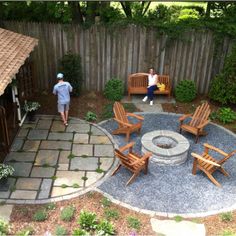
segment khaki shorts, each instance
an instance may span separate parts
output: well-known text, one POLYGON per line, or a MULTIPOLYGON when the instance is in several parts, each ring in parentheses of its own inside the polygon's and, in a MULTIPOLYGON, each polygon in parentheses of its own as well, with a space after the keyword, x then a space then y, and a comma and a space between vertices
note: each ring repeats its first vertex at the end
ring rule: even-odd
POLYGON ((69 107, 70 103, 64 104, 59 104, 58 102, 58 112, 64 112, 69 110, 69 107))

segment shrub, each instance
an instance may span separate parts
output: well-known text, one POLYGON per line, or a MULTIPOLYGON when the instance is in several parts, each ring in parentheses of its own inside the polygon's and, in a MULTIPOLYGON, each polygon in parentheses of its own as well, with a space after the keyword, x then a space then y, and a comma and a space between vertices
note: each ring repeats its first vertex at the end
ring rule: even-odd
POLYGON ((97 226, 96 230, 96 234, 99 235, 114 235, 115 233, 115 229, 113 225, 114 224, 112 224, 106 220, 102 220, 97 226))
POLYGON ((120 101, 122 99, 124 92, 124 85, 123 81, 122 81, 118 79, 114 78, 110 80, 105 84, 105 87, 104 94, 106 98, 112 101, 120 101))
POLYGON ((58 225, 57 227, 56 225, 55 234, 56 236, 67 235, 68 235, 68 233, 67 229, 62 226, 58 225))
POLYGON ((3 235, 7 235, 9 228, 9 227, 8 223, 1 219, 0 220, 0 235, 5 236, 3 235))
POLYGON ((61 220, 66 221, 71 221, 74 216, 75 212, 75 210, 76 210, 74 206, 67 206, 69 207, 65 207, 61 212, 61 215, 60 216, 61 220))
POLYGON ((104 197, 103 197, 101 201, 102 206, 105 207, 110 207, 111 206, 111 202, 108 198, 104 197))
POLYGON ((113 209, 106 209, 104 212, 106 219, 110 220, 113 219, 117 220, 119 217, 119 212, 117 210, 113 209))
POLYGON ((223 124, 230 123, 231 123, 236 120, 236 113, 230 108, 222 107, 224 108, 220 108, 218 112, 218 116, 219 122, 220 120, 223 124))
POLYGON ((89 236, 90 234, 86 231, 82 229, 77 228, 73 230, 72 235, 73 236, 89 236))
POLYGON ((97 119, 97 115, 93 112, 89 111, 86 113, 85 120, 88 121, 96 121, 97 119))
POLYGON ((189 80, 183 80, 179 82, 175 89, 175 92, 176 100, 182 102, 191 102, 195 98, 197 93, 195 83, 193 81, 189 80))
POLYGON ((97 217, 95 213, 85 211, 81 211, 81 212, 78 222, 81 228, 87 230, 95 230, 97 226, 97 217))
POLYGON ((46 211, 41 209, 41 210, 36 211, 33 216, 33 220, 38 221, 45 221, 46 220, 48 216, 46 211))
POLYGON ((73 54, 70 52, 69 52, 65 55, 64 55, 60 61, 61 72, 64 74, 65 80, 66 80, 71 83, 71 84, 73 88, 73 94, 78 96, 80 94, 82 83, 82 74, 81 59, 79 55, 77 54, 73 54))
POLYGON ((139 221, 140 220, 134 217, 129 216, 127 219, 128 225, 129 227, 134 229, 139 230, 141 226, 141 222, 139 221))
POLYGON ((229 222, 233 220, 233 217, 232 212, 228 212, 220 214, 220 216, 221 220, 225 222, 229 222))
POLYGON ((174 217, 174 219, 176 222, 180 222, 184 219, 182 217, 177 215, 177 216, 174 217))

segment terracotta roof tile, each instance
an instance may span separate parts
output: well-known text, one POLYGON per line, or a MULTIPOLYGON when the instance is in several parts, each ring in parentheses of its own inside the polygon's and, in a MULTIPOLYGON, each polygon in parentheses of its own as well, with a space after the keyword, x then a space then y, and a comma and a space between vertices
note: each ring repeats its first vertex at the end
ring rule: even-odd
POLYGON ((4 92, 4 91, 7 86, 12 80, 15 74, 17 74, 20 68, 24 63, 25 61, 29 56, 31 52, 38 43, 38 40, 34 38, 20 34, 7 30, 0 28, 0 97, 4 92))

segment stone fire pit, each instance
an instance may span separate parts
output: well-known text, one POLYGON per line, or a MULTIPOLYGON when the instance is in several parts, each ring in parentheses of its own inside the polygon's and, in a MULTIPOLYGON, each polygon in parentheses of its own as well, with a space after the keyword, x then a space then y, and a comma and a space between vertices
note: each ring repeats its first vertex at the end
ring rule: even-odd
POLYGON ((141 138, 142 148, 142 152, 144 153, 148 151, 153 153, 153 155, 151 159, 150 160, 157 163, 161 165, 177 165, 181 164, 185 162, 187 158, 188 152, 190 145, 187 139, 178 133, 172 131, 164 130, 157 130, 159 131, 154 131, 147 133, 141 138))

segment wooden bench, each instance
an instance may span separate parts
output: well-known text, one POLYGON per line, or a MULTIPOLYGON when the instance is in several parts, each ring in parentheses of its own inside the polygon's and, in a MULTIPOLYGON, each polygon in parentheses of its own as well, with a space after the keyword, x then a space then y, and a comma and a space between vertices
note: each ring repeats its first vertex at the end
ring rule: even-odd
MULTIPOLYGON (((129 75, 128 80, 128 94, 130 100, 131 98, 131 94, 145 94, 147 93, 148 79, 148 73, 137 73, 129 75)), ((158 75, 158 79, 159 83, 164 83, 165 85, 165 90, 163 91, 158 90, 154 91, 154 94, 164 94, 168 95, 168 98, 170 98, 171 92, 171 85, 170 80, 168 75, 158 75)))

